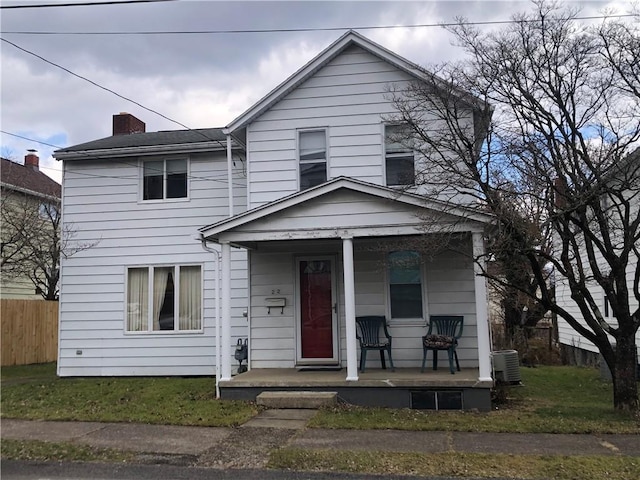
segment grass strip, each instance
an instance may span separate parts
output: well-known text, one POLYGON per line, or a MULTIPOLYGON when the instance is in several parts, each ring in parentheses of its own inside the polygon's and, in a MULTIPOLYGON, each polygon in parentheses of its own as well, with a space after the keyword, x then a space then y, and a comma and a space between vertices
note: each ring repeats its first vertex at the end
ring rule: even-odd
POLYGON ((153 424, 208 426, 235 426, 244 423, 257 413, 257 407, 252 403, 236 401, 219 400, 215 398, 215 380, 209 377, 187 378, 174 377, 166 378, 146 377, 138 378, 132 377, 120 378, 106 377, 35 379, 26 383, 16 383, 17 376, 11 382, 2 386, 1 417, 35 420, 85 421, 110 422, 133 422, 153 424))
POLYGON ((58 442, 48 442, 32 440, 27 441, 21 440, 3 439, 1 446, 1 455, 3 459, 38 461, 90 461, 116 463, 132 461, 135 457, 135 454, 131 452, 125 452, 113 449, 99 448, 89 446, 58 442))
POLYGON ((342 406, 323 410, 310 421, 309 427, 343 429, 393 429, 435 431, 508 432, 515 433, 598 433, 640 434, 640 418, 627 413, 615 411, 613 407, 611 384, 600 380, 596 369, 568 367, 521 368, 523 386, 507 387, 505 402, 494 405, 492 412, 482 413, 451 411, 431 411, 403 409, 366 408, 351 406, 342 406))
POLYGON ((552 478, 558 480, 588 479, 593 480, 627 480, 633 478, 640 478, 640 457, 608 456, 552 456, 461 453, 457 452, 429 454, 388 452, 365 452, 326 450, 308 450, 289 448, 283 448, 272 453, 268 465, 271 469, 287 469, 305 471, 322 471, 359 473, 383 475, 408 475, 458 477, 493 478, 502 477, 527 480, 552 478))

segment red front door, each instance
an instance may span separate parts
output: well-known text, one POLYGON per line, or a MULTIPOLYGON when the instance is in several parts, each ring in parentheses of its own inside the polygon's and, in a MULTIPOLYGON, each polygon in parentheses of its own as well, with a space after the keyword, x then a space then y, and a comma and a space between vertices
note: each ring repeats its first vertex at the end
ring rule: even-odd
POLYGON ((299 260, 298 269, 300 292, 300 360, 336 360, 335 356, 333 323, 334 303, 332 289, 333 280, 332 261, 329 257, 323 259, 299 260))

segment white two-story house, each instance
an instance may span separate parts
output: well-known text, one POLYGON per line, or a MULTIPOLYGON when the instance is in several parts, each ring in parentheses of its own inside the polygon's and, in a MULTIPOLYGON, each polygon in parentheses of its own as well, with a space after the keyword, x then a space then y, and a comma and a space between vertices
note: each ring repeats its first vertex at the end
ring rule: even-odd
MULTIPOLYGON (((492 218, 468 207, 462 198, 459 205, 422 195, 414 184, 416 171, 428 169, 428 160, 395 140, 394 106, 387 92, 426 79, 420 67, 350 30, 223 129, 117 135, 58 151, 55 157, 64 161, 63 219, 76 226, 79 237, 98 241, 95 247, 64 261, 62 278, 59 374, 64 375, 208 375, 216 372, 223 398, 254 398, 260 391, 278 389, 338 391, 346 401, 373 405, 416 406, 424 392, 443 407, 488 409, 492 383, 486 285, 472 259, 483 253, 483 233, 492 218), (461 369, 452 375, 447 368, 419 372, 423 357, 421 338, 432 315, 462 315, 465 324, 457 349, 461 369), (380 359, 371 354, 364 373, 359 370, 356 316, 385 316, 393 342, 394 371, 381 369, 380 359), (248 372, 234 376, 234 348, 238 339, 248 338, 248 372), (433 251, 420 247, 420 237, 444 233, 451 239, 450 247, 433 251)), ((474 105, 461 98, 473 123, 474 105)))

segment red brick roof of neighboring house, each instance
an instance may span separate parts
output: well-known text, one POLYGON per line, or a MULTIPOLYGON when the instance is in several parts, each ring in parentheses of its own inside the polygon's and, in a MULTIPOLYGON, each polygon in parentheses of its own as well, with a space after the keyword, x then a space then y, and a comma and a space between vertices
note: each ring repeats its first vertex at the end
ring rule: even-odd
POLYGON ((13 187, 19 190, 38 193, 38 194, 60 198, 61 196, 61 185, 40 171, 29 166, 26 166, 1 157, 0 174, 3 189, 13 187))

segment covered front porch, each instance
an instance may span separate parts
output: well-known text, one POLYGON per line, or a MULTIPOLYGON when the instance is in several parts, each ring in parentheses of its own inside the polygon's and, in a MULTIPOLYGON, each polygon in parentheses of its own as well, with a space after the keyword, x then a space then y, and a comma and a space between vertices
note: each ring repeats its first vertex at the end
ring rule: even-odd
POLYGON ((347 178, 339 178, 201 229, 204 238, 221 244, 221 362, 218 386, 223 397, 252 399, 263 390, 336 390, 346 402, 405 407, 446 403, 462 408, 488 409, 489 389, 492 384, 485 281, 471 259, 483 255, 483 230, 489 219, 463 208, 454 208, 417 196, 347 178), (249 250, 249 372, 232 377, 230 255, 231 245, 249 250), (421 340, 431 315, 458 315, 464 318, 464 330, 458 349, 462 371, 450 374, 444 357, 440 359, 440 371, 419 373, 423 353, 421 340), (396 371, 379 369, 380 360, 370 353, 364 373, 360 371, 356 316, 385 316, 393 339, 392 352, 396 371), (438 234, 446 240, 437 251, 419 245, 419 238, 438 234), (410 262, 389 262, 394 253, 403 253, 410 262), (425 234, 425 224, 430 223, 430 232, 425 234))
POLYGON ((329 370, 312 370, 303 368, 273 369, 253 369, 219 383, 222 398, 254 401, 259 394, 266 391, 300 391, 337 392, 341 401, 357 405, 376 407, 431 409, 436 410, 472 410, 487 411, 491 409, 490 392, 493 382, 478 380, 478 368, 465 368, 452 376, 446 367, 435 371, 430 366, 422 374, 419 368, 396 368, 394 372, 388 369, 374 368, 359 373, 358 382, 347 381, 345 377, 345 369, 329 370))

